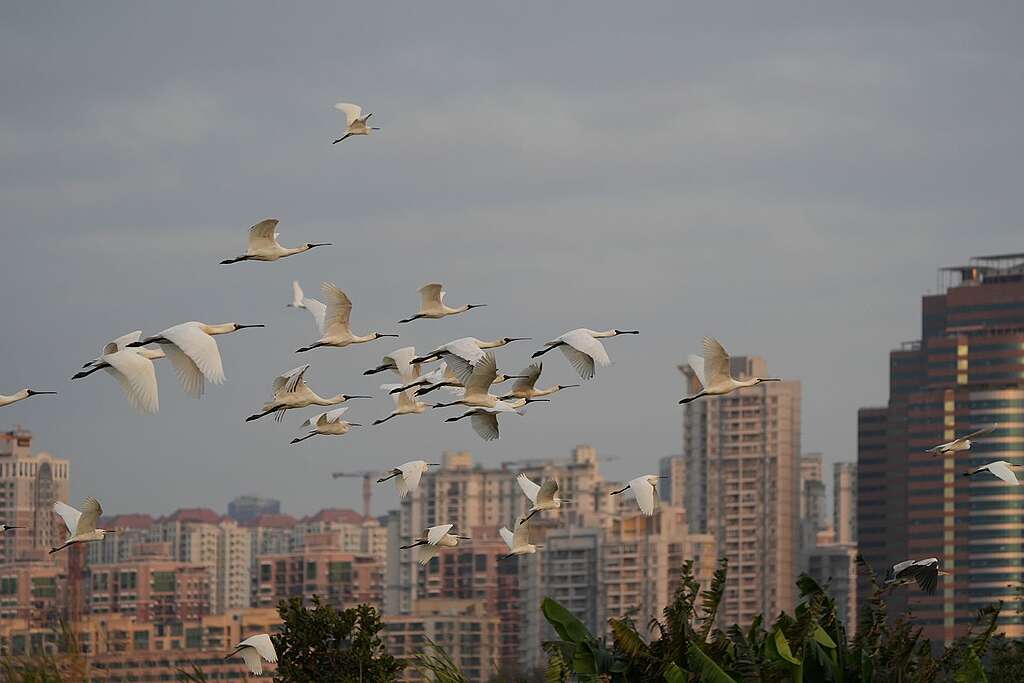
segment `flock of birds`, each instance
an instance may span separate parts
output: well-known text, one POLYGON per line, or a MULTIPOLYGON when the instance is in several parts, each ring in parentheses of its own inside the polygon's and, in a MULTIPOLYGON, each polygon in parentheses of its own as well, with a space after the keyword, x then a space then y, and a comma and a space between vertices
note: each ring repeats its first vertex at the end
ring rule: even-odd
MULTIPOLYGON (((381 363, 363 374, 394 373, 399 381, 380 385, 394 399, 394 411, 372 423, 376 426, 400 416, 426 413, 430 409, 459 406, 465 410, 444 420, 449 423, 469 419, 473 429, 484 440, 499 439, 499 416, 512 413, 522 415, 527 404, 549 400, 549 396, 579 384, 556 384, 543 389, 536 387, 544 366, 537 361, 513 375, 499 373, 494 350, 529 337, 504 337, 492 340, 464 337, 447 342, 420 356, 411 345, 385 354, 381 363), (452 400, 430 404, 419 399, 441 388, 452 400), (492 387, 515 380, 509 390, 496 390, 492 387), (427 372, 423 366, 439 364, 427 372)), ((155 415, 159 410, 159 393, 154 361, 168 358, 185 393, 197 399, 204 394, 207 382, 218 385, 226 381, 217 337, 265 325, 236 323, 210 324, 189 320, 144 338, 140 329, 109 341, 72 379, 83 379, 101 370, 115 378, 129 403, 138 412, 155 415)), ((295 353, 330 347, 341 348, 400 335, 373 331, 361 335, 353 333, 350 322, 353 305, 347 294, 333 283, 322 283, 323 301, 305 296, 298 282, 293 282, 291 307, 311 314, 319 338, 295 353)), ((279 423, 289 410, 336 406, 372 396, 341 394, 323 398, 305 383, 311 365, 305 363, 273 379, 271 399, 245 421, 253 421, 272 414, 279 423)), ((534 359, 558 348, 583 381, 594 378, 596 370, 612 364, 601 339, 636 334, 638 330, 576 328, 544 343, 534 359)), ((780 378, 735 379, 730 372, 730 357, 718 341, 705 336, 702 356, 690 355, 688 361, 703 389, 678 401, 683 405, 707 396, 718 396, 780 378)), ((510 529, 503 527, 498 531, 510 551, 502 559, 536 553, 542 546, 530 543, 528 522, 538 513, 555 510, 572 501, 560 497, 557 481, 550 479, 537 484, 521 473, 516 480, 531 505, 510 529)), ((327 241, 286 248, 278 242, 278 220, 266 219, 250 227, 246 253, 219 262, 226 265, 247 261, 271 262, 332 244, 327 241)), ((116 531, 96 527, 103 511, 98 499, 89 496, 80 511, 63 502, 55 502, 53 511, 63 519, 68 535, 64 543, 50 550, 51 554, 75 544, 99 541, 116 531)), ((428 283, 419 289, 419 311, 397 322, 401 324, 462 314, 487 304, 447 305, 441 283, 428 283)), ((418 548, 418 560, 424 566, 444 548, 452 548, 470 537, 453 532, 454 524, 433 525, 402 549, 418 548)), ((290 443, 298 443, 316 436, 342 436, 361 424, 344 420, 348 405, 312 415, 301 424, 310 430, 290 443)), ((895 585, 916 581, 925 591, 933 592, 939 571, 937 558, 899 562, 889 573, 888 582, 895 585)), ((261 658, 274 663, 277 657, 269 634, 259 634, 243 640, 228 656, 241 655, 252 673, 262 674, 261 658)), ((422 474, 439 464, 416 460, 392 468, 378 482, 394 479, 400 498, 418 489, 422 474)), ((643 515, 653 516, 659 475, 642 475, 609 495, 632 492, 643 515)), ((340 102, 334 106, 346 116, 345 132, 334 144, 375 131, 358 105, 340 102)), ((993 426, 930 449, 937 456, 970 449, 971 439, 991 432, 993 426)), ((972 476, 985 470, 1009 483, 1019 484, 1009 463, 998 461, 965 473, 972 476)), ((11 395, 0 395, 0 408, 36 396, 57 393, 26 388, 11 395)), ((0 533, 21 527, 0 524, 0 533)))

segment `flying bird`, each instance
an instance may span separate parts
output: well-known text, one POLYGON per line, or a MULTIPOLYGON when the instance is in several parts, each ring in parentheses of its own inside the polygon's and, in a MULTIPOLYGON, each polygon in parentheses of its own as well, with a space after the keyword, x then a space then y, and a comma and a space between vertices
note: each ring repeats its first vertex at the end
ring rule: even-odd
POLYGON ((275 378, 272 389, 272 400, 264 404, 261 412, 248 416, 245 421, 253 421, 272 413, 276 413, 275 420, 280 422, 288 410, 308 407, 312 405, 323 406, 331 406, 340 404, 352 399, 368 399, 373 397, 365 395, 354 395, 340 394, 326 398, 320 396, 310 389, 306 383, 304 377, 310 366, 307 364, 293 369, 275 378))
POLYGON ((96 525, 103 512, 98 500, 92 497, 85 499, 82 512, 65 503, 58 501, 54 503, 53 509, 63 520, 69 535, 62 545, 50 549, 49 554, 53 554, 73 544, 91 542, 102 541, 107 534, 116 533, 116 530, 108 530, 97 528, 96 525))
POLYGON ((422 363, 432 360, 444 359, 448 366, 460 381, 464 382, 468 379, 473 367, 485 359, 484 350, 502 347, 514 341, 525 340, 530 338, 519 338, 505 337, 491 341, 482 341, 474 337, 465 337, 448 342, 425 355, 412 360, 413 363, 422 363))
POLYGON ((298 349, 297 353, 321 347, 346 347, 350 345, 368 342, 384 337, 398 337, 398 334, 383 334, 376 332, 363 336, 353 335, 350 328, 350 319, 352 308, 352 303, 348 296, 334 284, 324 282, 321 287, 323 295, 327 301, 320 339, 312 345, 298 349))
POLYGON ((421 565, 425 565, 438 554, 441 547, 456 547, 460 540, 471 540, 470 537, 450 533, 454 524, 446 524, 430 527, 425 530, 423 536, 414 540, 411 544, 400 546, 400 549, 410 549, 416 547, 421 547, 418 560, 421 565))
POLYGON ((334 105, 335 109, 344 113, 346 117, 346 132, 342 137, 335 140, 332 144, 336 144, 346 139, 351 136, 364 135, 368 135, 371 130, 380 130, 380 128, 367 126, 367 121, 373 114, 372 112, 363 116, 361 107, 355 104, 340 102, 334 105))
POLYGON ((527 518, 521 518, 516 521, 514 533, 505 527, 503 527, 498 531, 509 549, 509 553, 503 556, 502 560, 515 556, 536 553, 537 549, 544 547, 539 544, 531 544, 529 541, 529 534, 527 522, 527 518))
MULTIPOLYGON (((415 393, 416 396, 421 396, 442 388, 459 397, 463 396, 465 385, 448 366, 444 361, 439 374, 429 373, 423 376, 423 381, 413 382, 406 386, 410 388, 420 386, 415 393)), ((503 373, 497 373, 492 386, 504 383, 512 379, 523 379, 524 375, 507 375, 503 373)))
POLYGON ((280 234, 275 231, 279 222, 275 219, 266 219, 249 228, 248 246, 245 254, 233 258, 222 260, 220 264, 231 264, 243 261, 275 261, 281 258, 308 251, 316 247, 332 245, 329 243, 306 243, 299 247, 287 248, 278 243, 277 238, 280 234))
POLYGON ((388 475, 377 480, 377 483, 382 483, 391 479, 395 479, 396 488, 400 498, 405 498, 407 494, 414 491, 418 488, 421 477, 423 473, 427 472, 430 466, 440 466, 440 463, 428 463, 422 460, 417 460, 404 463, 390 470, 388 475))
POLYGON ((166 357, 163 350, 129 347, 127 345, 141 339, 141 331, 135 331, 111 341, 106 344, 100 357, 82 367, 87 367, 76 374, 70 379, 81 379, 102 369, 116 379, 129 402, 136 411, 145 414, 156 414, 159 408, 158 384, 152 360, 166 357))
POLYGON ((938 576, 950 575, 950 572, 939 570, 939 560, 935 557, 919 560, 908 560, 895 564, 887 573, 885 584, 891 586, 898 586, 916 583, 921 590, 930 595, 934 594, 936 589, 938 576))
POLYGON ((754 377, 744 380, 738 380, 732 377, 730 369, 730 356, 718 341, 709 337, 703 337, 704 356, 690 355, 687 361, 703 387, 702 391, 694 395, 681 399, 679 404, 685 404, 705 396, 724 395, 740 388, 751 387, 763 382, 781 381, 781 378, 766 378, 754 377))
POLYGON ((263 328, 264 324, 248 324, 228 323, 213 325, 191 321, 172 326, 153 336, 127 344, 127 348, 142 347, 153 343, 158 344, 171 362, 186 393, 195 398, 199 398, 205 392, 205 380, 215 384, 222 384, 225 380, 220 351, 214 336, 228 334, 247 328, 263 328))
POLYGON ((26 527, 21 526, 17 526, 4 524, 0 524, 0 534, 5 534, 8 530, 15 529, 22 529, 26 527))
POLYGON ((277 655, 270 635, 265 633, 251 636, 240 642, 231 653, 226 656, 225 660, 240 654, 250 672, 257 676, 262 675, 263 671, 262 659, 272 664, 277 662, 277 655))
POLYGON ((420 366, 411 362, 415 355, 415 347, 409 346, 394 350, 382 358, 382 363, 374 368, 364 371, 363 375, 371 375, 390 370, 404 382, 412 382, 420 378, 420 366))
POLYGON ((998 427, 998 424, 992 424, 946 443, 940 444, 924 451, 933 454, 933 458, 941 455, 954 454, 960 451, 965 451, 971 448, 973 439, 990 434, 998 427))
POLYGON ((486 304, 467 304, 457 307, 450 307, 444 304, 444 297, 446 292, 442 290, 443 285, 439 283, 429 283, 420 288, 418 292, 421 298, 420 309, 418 313, 408 318, 398 321, 400 323, 407 323, 419 319, 439 319, 465 312, 474 308, 486 306, 486 304))
POLYGON ((293 298, 291 303, 287 304, 284 306, 299 309, 307 308, 304 302, 305 297, 304 293, 298 281, 294 280, 292 284, 293 298))
POLYGON ((659 479, 666 478, 656 475, 645 475, 633 479, 628 482, 626 486, 621 489, 611 492, 610 495, 615 495, 620 494, 628 489, 632 489, 640 510, 647 516, 654 515, 656 487, 659 479))
POLYGON ((314 415, 303 422, 301 426, 307 426, 313 429, 303 437, 295 438, 289 443, 293 444, 298 443, 317 435, 334 436, 341 436, 347 434, 351 426, 363 426, 358 423, 350 423, 341 418, 348 409, 347 406, 314 415))
MULTIPOLYGON (((395 417, 411 414, 420 414, 430 409, 430 405, 416 400, 409 391, 403 391, 391 394, 396 408, 385 418, 375 420, 373 423, 374 426, 381 424, 395 417)), ((394 389, 402 386, 398 384, 385 384, 380 387, 389 392, 394 389)))
POLYGON ((1015 485, 1021 485, 1013 470, 1022 466, 1000 460, 992 462, 972 470, 964 472, 964 476, 972 476, 980 473, 986 471, 1007 483, 1015 485))
POLYGON ((544 480, 542 485, 535 484, 525 473, 520 473, 516 479, 523 492, 533 505, 523 519, 527 521, 539 511, 558 509, 569 500, 558 497, 558 485, 556 480, 552 479, 544 480))
POLYGON ((581 385, 575 384, 563 385, 557 384, 544 389, 536 389, 535 385, 541 374, 543 366, 543 362, 531 364, 520 372, 519 378, 510 391, 501 398, 505 400, 517 398, 533 399, 550 395, 567 388, 579 387, 581 385))
POLYGON ((0 394, 0 407, 4 407, 36 395, 54 395, 58 392, 50 391, 38 391, 26 388, 11 395, 6 395, 0 394))
POLYGON ((454 422, 466 418, 471 418, 471 424, 474 430, 485 441, 497 440, 500 436, 498 424, 498 416, 503 413, 514 412, 520 415, 524 415, 523 406, 530 402, 546 401, 549 399, 514 399, 503 403, 512 408, 511 412, 503 406, 491 407, 474 407, 458 416, 447 418, 444 422, 454 422))
POLYGON ((497 377, 496 359, 492 352, 487 352, 483 358, 472 369, 471 374, 465 382, 465 387, 461 397, 451 403, 439 403, 434 407, 447 407, 461 404, 470 407, 490 408, 505 412, 511 412, 515 410, 512 405, 489 393, 489 389, 497 377))
POLYGON ((587 380, 593 378, 595 371, 595 365, 602 367, 608 367, 612 363, 603 345, 599 340, 625 334, 639 334, 638 330, 620 330, 616 329, 600 332, 584 328, 577 328, 545 343, 545 348, 534 353, 532 357, 536 358, 556 348, 560 349, 570 363, 576 370, 582 379, 587 380))

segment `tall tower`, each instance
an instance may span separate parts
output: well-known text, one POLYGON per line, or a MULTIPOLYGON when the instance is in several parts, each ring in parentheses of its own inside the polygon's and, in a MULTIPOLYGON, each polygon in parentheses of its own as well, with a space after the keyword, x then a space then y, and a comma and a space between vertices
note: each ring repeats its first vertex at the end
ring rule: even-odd
MULTIPOLYGON (((687 404, 683 413, 686 507, 691 532, 715 535, 719 555, 728 558, 730 566, 721 618, 727 623, 749 624, 757 613, 776 614, 781 610, 791 610, 795 607, 799 535, 800 428, 801 388, 799 381, 765 383, 720 397, 709 397, 687 404)), ((730 370, 735 377, 767 376, 766 361, 756 357, 732 357, 730 370)), ((696 391, 699 384, 690 367, 681 366, 689 391, 696 391)))
POLYGON ((53 503, 57 500, 67 501, 69 485, 69 460, 56 458, 47 453, 32 454, 32 433, 21 428, 0 434, 0 520, 6 524, 24 527, 0 536, 0 563, 9 563, 18 560, 41 560, 47 558, 47 551, 65 537, 65 532, 59 518, 53 512, 53 503))
MULTIPOLYGON (((1024 491, 990 477, 962 477, 963 470, 997 460, 1021 463, 1024 448, 1024 253, 970 258, 968 264, 939 270, 941 293, 922 297, 921 338, 889 353, 889 401, 885 407, 863 408, 858 413, 857 523, 860 551, 877 572, 907 558, 939 557, 952 576, 943 577, 935 596, 926 596, 913 591, 902 594, 924 628, 924 637, 947 642, 963 634, 979 608, 1000 599, 1014 601, 1022 573, 1024 491), (960 455, 934 458, 925 449, 977 429, 997 424, 998 428, 960 455)), ((1000 625, 1007 637, 1024 637, 1024 624, 1007 621, 1000 625)))
POLYGON ((838 462, 833 465, 834 497, 833 524, 836 536, 836 543, 844 545, 857 543, 857 472, 856 463, 848 462, 838 462))

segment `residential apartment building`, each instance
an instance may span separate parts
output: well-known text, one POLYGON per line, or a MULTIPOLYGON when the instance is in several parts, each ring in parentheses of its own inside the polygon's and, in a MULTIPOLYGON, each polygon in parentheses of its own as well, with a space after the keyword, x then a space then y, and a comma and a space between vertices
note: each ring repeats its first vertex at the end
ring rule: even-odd
POLYGON ((28 430, 16 429, 0 434, 0 518, 8 525, 24 527, 0 535, 0 565, 16 561, 45 560, 49 549, 60 544, 66 532, 60 519, 53 514, 53 503, 58 500, 68 501, 70 465, 68 460, 57 458, 45 452, 32 453, 32 434, 28 430))

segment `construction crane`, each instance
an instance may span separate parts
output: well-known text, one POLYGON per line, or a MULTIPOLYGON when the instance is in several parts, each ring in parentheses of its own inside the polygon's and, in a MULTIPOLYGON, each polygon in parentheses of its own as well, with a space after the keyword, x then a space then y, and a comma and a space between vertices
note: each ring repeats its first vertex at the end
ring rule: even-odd
POLYGON ((364 471, 354 472, 336 472, 332 474, 332 478, 363 478, 363 489, 362 493, 363 501, 363 517, 368 519, 371 515, 371 502, 374 478, 379 476, 379 472, 369 471, 364 471))

